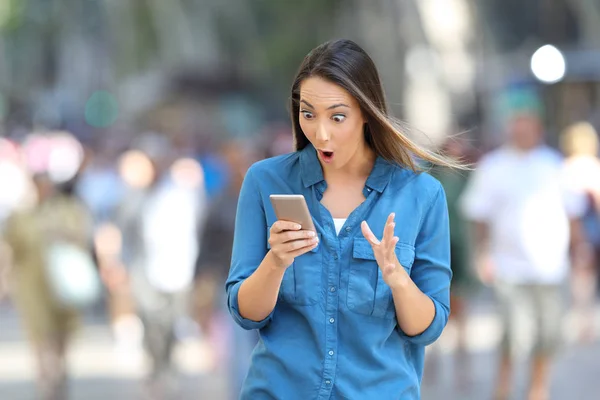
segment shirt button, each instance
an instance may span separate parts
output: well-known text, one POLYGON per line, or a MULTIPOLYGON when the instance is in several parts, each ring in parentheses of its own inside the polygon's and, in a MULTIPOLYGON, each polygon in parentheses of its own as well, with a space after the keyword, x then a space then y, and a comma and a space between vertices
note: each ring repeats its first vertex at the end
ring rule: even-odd
POLYGON ((332 325, 335 321, 335 319, 334 318, 330 318, 329 321, 332 325))
POLYGON ((328 354, 331 356, 335 355, 334 354, 334 353, 331 349, 328 354))
POLYGON ((336 288, 332 286, 331 288, 330 286, 330 292, 335 292, 336 290, 336 288))
POLYGON ((330 386, 331 382, 330 380, 326 380, 325 382, 328 386, 329 384, 330 386))
POLYGON ((338 255, 336 254, 333 256, 334 260, 338 260, 338 255))
POLYGON ((351 232, 352 228, 352 227, 349 226, 345 228, 346 232, 349 232, 347 233, 351 232))

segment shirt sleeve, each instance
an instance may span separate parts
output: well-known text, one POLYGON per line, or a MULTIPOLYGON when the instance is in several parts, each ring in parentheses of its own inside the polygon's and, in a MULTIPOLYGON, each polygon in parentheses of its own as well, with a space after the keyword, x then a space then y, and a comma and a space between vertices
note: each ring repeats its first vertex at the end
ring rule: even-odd
POLYGON ((486 162, 482 162, 473 172, 468 181, 464 192, 460 198, 458 204, 460 212, 469 220, 485 222, 493 215, 495 205, 494 184, 494 180, 488 167, 486 162))
POLYGON ((440 336, 448 321, 450 310, 450 285, 452 274, 450 267, 450 244, 449 221, 446 197, 443 189, 440 185, 429 208, 424 217, 415 245, 415 258, 411 272, 411 278, 418 288, 433 301, 435 309, 435 315, 429 327, 419 335, 413 336, 408 336, 402 332, 398 326, 401 335, 407 340, 412 343, 426 346, 436 341, 440 336))
POLYGON ((272 313, 262 321, 253 321, 240 316, 238 301, 238 295, 240 287, 246 278, 253 274, 260 264, 267 253, 267 241, 265 212, 254 176, 253 167, 247 173, 242 186, 238 202, 236 217, 231 266, 228 278, 226 282, 226 287, 228 302, 228 308, 236 323, 246 330, 261 329, 269 323, 272 317, 272 313))

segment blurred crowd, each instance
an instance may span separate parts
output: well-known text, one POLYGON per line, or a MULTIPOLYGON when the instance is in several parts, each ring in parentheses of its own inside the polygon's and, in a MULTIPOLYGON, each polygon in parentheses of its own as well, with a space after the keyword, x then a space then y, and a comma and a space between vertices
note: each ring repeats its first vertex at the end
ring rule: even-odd
MULTIPOLYGON (((0 138, 0 195, 1 250, 0 297, 9 295, 18 309, 37 363, 38 387, 43 399, 66 399, 68 370, 66 360, 67 349, 84 313, 100 308, 111 326, 118 363, 133 363, 142 348, 150 361, 144 388, 149 398, 162 398, 177 389, 177 369, 171 357, 177 341, 188 335, 200 336, 208 345, 211 368, 227 372, 233 398, 244 377, 250 352, 258 336, 235 327, 227 315, 223 285, 229 268, 238 194, 247 168, 258 159, 292 151, 291 137, 283 126, 266 144, 227 138, 202 151, 158 131, 145 131, 131 139, 107 136, 91 145, 64 131, 37 131, 19 138, 0 138)), ((561 324, 567 305, 578 315, 578 323, 572 326, 582 343, 596 340, 595 312, 600 278, 600 172, 598 134, 590 122, 580 121, 562 131, 558 150, 546 145, 541 117, 530 110, 516 110, 507 121, 505 143, 484 154, 477 154, 468 133, 450 137, 441 150, 476 167, 468 173, 433 167, 430 172, 442 182, 447 194, 451 224, 453 282, 451 323, 457 330, 459 360, 467 360, 469 299, 482 285, 493 287, 504 328, 496 393, 498 398, 509 398, 512 375, 512 355, 518 348, 516 330, 534 320, 530 399, 546 399, 551 360, 561 342, 561 324)))
POLYGON ((177 389, 177 373, 171 361, 176 339, 189 335, 200 335, 209 345, 212 369, 229 370, 233 394, 243 378, 248 356, 257 335, 235 329, 226 315, 224 284, 229 266, 238 193, 246 170, 253 161, 292 145, 276 139, 266 147, 236 139, 224 139, 200 156, 192 145, 182 145, 167 134, 151 131, 138 134, 131 140, 106 137, 91 145, 64 131, 38 131, 17 139, 0 138, 0 184, 5 188, 0 195, 0 224, 2 231, 0 277, 0 298, 10 296, 17 308, 36 359, 39 390, 43 399, 64 399, 67 391, 67 356, 69 342, 80 325, 81 316, 99 308, 105 312, 112 330, 119 363, 133 363, 139 349, 143 347, 151 361, 145 385, 148 396, 159 398, 177 389))

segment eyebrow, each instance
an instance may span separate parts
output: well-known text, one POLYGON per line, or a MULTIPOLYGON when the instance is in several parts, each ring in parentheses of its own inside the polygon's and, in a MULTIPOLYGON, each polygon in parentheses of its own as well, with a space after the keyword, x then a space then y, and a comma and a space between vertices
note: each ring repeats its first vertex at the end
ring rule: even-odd
MULTIPOLYGON (((339 107, 344 107, 351 108, 347 105, 342 103, 337 103, 339 104, 335 104, 328 107, 327 110, 333 109, 339 107)), ((302 103, 306 104, 309 107, 313 109, 315 109, 315 107, 305 100, 302 99, 301 102, 302 103)))

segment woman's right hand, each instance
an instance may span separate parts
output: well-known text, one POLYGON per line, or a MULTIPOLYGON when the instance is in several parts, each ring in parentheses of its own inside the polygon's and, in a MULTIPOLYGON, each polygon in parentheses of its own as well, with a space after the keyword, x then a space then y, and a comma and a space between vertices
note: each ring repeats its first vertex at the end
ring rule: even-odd
POLYGON ((318 245, 318 238, 314 232, 309 230, 302 230, 300 225, 293 222, 278 220, 271 226, 270 233, 269 243, 271 247, 270 251, 278 268, 287 269, 293 262, 295 258, 312 250, 318 245))

